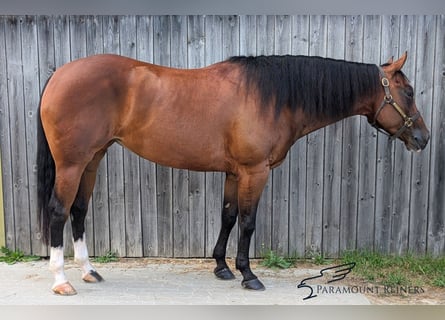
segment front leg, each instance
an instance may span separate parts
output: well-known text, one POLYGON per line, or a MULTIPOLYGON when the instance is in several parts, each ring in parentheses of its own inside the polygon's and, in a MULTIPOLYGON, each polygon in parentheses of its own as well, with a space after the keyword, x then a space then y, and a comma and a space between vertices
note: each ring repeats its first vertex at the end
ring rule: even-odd
POLYGON ((224 198, 221 219, 221 227, 220 232, 213 254, 213 258, 215 258, 217 266, 214 271, 215 276, 222 280, 230 280, 236 278, 226 263, 226 249, 230 233, 234 225, 235 225, 238 213, 238 185, 237 178, 231 174, 227 174, 226 177, 224 189, 224 198))
POLYGON ((256 290, 265 290, 264 286, 254 273, 251 270, 249 260, 249 249, 252 235, 255 229, 256 215, 259 200, 267 180, 269 172, 269 166, 263 166, 259 171, 256 167, 239 176, 238 196, 239 210, 239 219, 240 233, 236 263, 236 268, 242 273, 243 277, 242 286, 247 289, 256 290))

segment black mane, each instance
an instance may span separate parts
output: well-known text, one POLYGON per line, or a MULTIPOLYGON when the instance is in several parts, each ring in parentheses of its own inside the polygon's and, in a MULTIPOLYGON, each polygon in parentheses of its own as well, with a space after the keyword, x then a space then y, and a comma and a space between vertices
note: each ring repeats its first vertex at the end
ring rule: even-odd
POLYGON ((310 117, 345 117, 351 115, 352 108, 358 99, 372 95, 378 92, 379 84, 379 72, 376 65, 351 62, 326 58, 303 56, 287 56, 262 56, 254 57, 238 56, 230 58, 229 62, 241 65, 244 69, 245 79, 249 90, 257 90, 262 106, 267 106, 274 102, 277 115, 285 107, 289 107, 294 112, 300 108, 310 117))

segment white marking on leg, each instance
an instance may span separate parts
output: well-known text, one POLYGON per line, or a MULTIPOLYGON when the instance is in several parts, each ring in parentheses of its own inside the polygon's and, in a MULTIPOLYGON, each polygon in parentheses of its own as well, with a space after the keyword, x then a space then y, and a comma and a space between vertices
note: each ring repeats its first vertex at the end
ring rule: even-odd
POLYGON ((82 270, 82 277, 89 273, 91 271, 96 271, 90 263, 89 260, 88 249, 87 249, 85 233, 84 232, 83 236, 76 241, 73 240, 74 248, 74 258, 75 262, 79 264, 82 270))
POLYGON ((55 281, 52 287, 53 288, 61 284, 68 282, 68 280, 64 272, 64 250, 62 246, 60 247, 51 247, 50 254, 50 258, 49 267, 50 271, 54 274, 55 280, 55 281))

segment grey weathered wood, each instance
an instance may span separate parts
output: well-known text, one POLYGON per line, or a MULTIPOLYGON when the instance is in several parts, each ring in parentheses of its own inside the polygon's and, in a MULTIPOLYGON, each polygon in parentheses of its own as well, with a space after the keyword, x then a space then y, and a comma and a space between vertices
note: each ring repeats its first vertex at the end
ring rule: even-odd
MULTIPOLYGON (((265 252, 272 249, 272 180, 272 174, 270 174, 260 199, 257 214, 255 236, 255 256, 263 256, 265 252)), ((256 51, 255 55, 273 55, 274 53, 275 16, 261 16, 256 16, 255 22, 256 26, 255 38, 256 42, 256 51)), ((250 29, 245 31, 249 34, 244 37, 249 37, 253 38, 253 31, 250 29)))
MULTIPOLYGON (((287 254, 289 250, 288 230, 289 220, 289 174, 290 166, 289 157, 286 157, 285 161, 278 167, 273 170, 272 175, 272 200, 273 208, 272 212, 273 216, 272 225, 272 249, 279 254, 287 254)), ((277 16, 275 19, 275 30, 274 53, 280 55, 291 54, 291 16, 277 16)))
MULTIPOLYGON (((385 253, 389 252, 390 238, 391 233, 392 207, 391 187, 394 181, 394 144, 390 142, 384 134, 378 134, 377 159, 376 175, 377 173, 376 190, 375 233, 375 244, 378 250, 385 253)), ((395 52, 398 53, 400 20, 398 16, 383 16, 381 21, 383 30, 384 29, 389 31, 381 34, 381 50, 380 55, 382 64, 395 52)))
MULTIPOLYGON (((436 63, 436 67, 434 71, 434 85, 433 90, 432 121, 431 159, 429 204, 427 239, 427 252, 435 256, 442 256, 445 250, 445 186, 444 182, 445 178, 445 110, 443 107, 445 103, 445 39, 443 30, 445 30, 445 15, 437 17, 436 42, 435 49, 436 63)), ((414 244, 413 249, 418 253, 423 253, 414 244)))
POLYGON ((16 249, 15 240, 16 239, 14 226, 13 189, 12 177, 13 163, 11 153, 11 138, 10 133, 11 127, 9 119, 10 119, 9 86, 8 64, 7 63, 8 55, 6 51, 6 37, 11 19, 10 17, 6 17, 0 16, 0 34, 5 41, 0 41, 0 71, 2 76, 0 80, 0 134, 2 165, 2 171, 3 179, 2 183, 3 193, 4 213, 6 246, 12 249, 16 249))
POLYGON ((15 246, 25 252, 31 252, 31 246, 29 228, 30 221, 29 210, 29 197, 28 190, 29 184, 27 168, 26 147, 26 132, 24 111, 25 103, 23 81, 24 74, 22 57, 21 28, 25 17, 21 16, 19 17, 11 17, 8 22, 5 29, 6 47, 8 78, 8 97, 9 101, 15 101, 11 108, 10 105, 9 113, 11 141, 11 155, 13 166, 12 174, 13 194, 13 221, 13 225, 7 226, 7 233, 10 228, 15 228, 15 246))
MULTIPOLYGON (((391 231, 391 237, 389 251, 398 254, 406 253, 408 251, 409 221, 411 215, 409 206, 410 200, 410 187, 412 154, 407 152, 403 143, 397 142, 394 147, 394 178, 392 194, 392 200, 391 231)), ((405 51, 412 53, 416 51, 416 41, 415 43, 417 25, 414 16, 402 16, 400 19, 400 30, 404 31, 400 33, 399 48, 399 55, 405 51)), ((403 69, 409 79, 414 79, 415 69, 415 61, 410 55, 403 69)))
MULTIPOLYGON (((305 136, 296 141, 289 154, 290 168, 290 183, 289 206, 290 210, 289 219, 289 254, 302 257, 305 256, 306 248, 306 241, 305 237, 306 227, 306 188, 307 182, 306 178, 307 148, 307 137, 305 136)), ((310 16, 292 16, 292 54, 308 55, 309 50, 309 28, 310 16)))
POLYGON ((37 139, 37 119, 37 109, 39 102, 39 96, 40 90, 39 85, 39 61, 37 37, 37 22, 35 16, 25 16, 23 20, 21 33, 23 70, 23 84, 24 106, 26 137, 26 152, 28 168, 29 190, 28 188, 29 200, 29 209, 27 213, 23 212, 22 216, 26 214, 29 215, 29 225, 24 228, 29 229, 31 242, 31 247, 29 252, 43 252, 44 248, 39 236, 39 226, 37 216, 34 212, 37 205, 37 193, 36 158, 37 146, 35 142, 37 139))
MULTIPOLYGON (((359 164, 359 178, 357 228, 357 248, 365 250, 374 250, 375 211, 375 200, 376 186, 375 188, 376 168, 377 131, 368 124, 367 119, 363 117, 360 120, 360 141, 359 164)), ((380 54, 380 39, 381 29, 380 16, 364 16, 363 54, 363 62, 370 63, 379 63, 375 61, 380 54)))
MULTIPOLYGON (((427 126, 431 129, 433 94, 433 77, 435 68, 433 54, 435 51, 436 29, 436 16, 423 16, 418 19, 417 36, 416 67, 415 84, 416 104, 422 112, 422 116, 427 126)), ((430 171, 431 145, 421 153, 413 157, 412 171, 411 176, 411 205, 410 210, 414 213, 424 212, 425 214, 413 216, 410 220, 410 243, 415 245, 416 251, 425 252, 427 249, 427 238, 428 226, 430 214, 426 214, 428 210, 428 182, 430 171)))
MULTIPOLYGON (((356 116, 343 120, 343 143, 342 148, 343 152, 341 174, 340 216, 339 251, 351 250, 356 248, 357 224, 358 207, 359 173, 360 128, 360 117, 356 116)), ((345 60, 361 62, 362 58, 363 44, 361 40, 363 37, 363 16, 351 16, 346 18, 345 60)))
MULTIPOLYGON (((301 138, 291 149, 286 161, 273 171, 260 200, 251 256, 261 256, 265 250, 273 249, 282 254, 303 255, 318 251, 333 257, 347 249, 371 249, 399 254, 406 252, 441 254, 445 251, 443 166, 444 98, 444 16, 285 16, 263 15, 259 16, 0 16, 0 147, 2 151, 3 191, 7 247, 46 256, 48 248, 41 244, 36 212, 36 114, 40 92, 55 68, 77 58, 104 52, 120 54, 163 65, 185 68, 196 68, 223 60, 233 55, 308 54, 372 63, 384 63, 392 54, 396 58, 408 49, 408 60, 403 70, 415 86, 417 105, 431 131, 432 142, 419 156, 408 153, 400 141, 390 144, 368 124, 366 118, 353 117, 301 138)), ((123 256, 211 256, 219 232, 224 173, 199 173, 166 168, 142 159, 115 143, 100 164, 86 225, 88 246, 91 255, 100 255, 111 249, 123 256)), ((238 240, 238 229, 236 225, 230 238, 228 256, 235 256, 238 240)), ((68 223, 64 231, 66 254, 72 255, 71 227, 68 223)))
MULTIPOLYGON (((309 254, 322 252, 323 197, 324 155, 324 128, 307 135, 307 164, 306 168, 307 172, 306 207, 306 250, 309 254)), ((309 55, 326 56, 327 16, 310 16, 309 55)))
MULTIPOLYGON (((325 146, 324 177, 323 208, 323 239, 331 239, 328 241, 323 241, 323 252, 326 257, 336 257, 339 253, 340 227, 340 218, 341 214, 340 209, 341 191, 339 195, 338 189, 341 184, 342 154, 342 148, 343 126, 343 122, 340 121, 325 128, 325 146)), ((327 56, 337 59, 344 59, 345 43, 345 33, 341 31, 345 30, 345 16, 329 16, 327 23, 327 56)))

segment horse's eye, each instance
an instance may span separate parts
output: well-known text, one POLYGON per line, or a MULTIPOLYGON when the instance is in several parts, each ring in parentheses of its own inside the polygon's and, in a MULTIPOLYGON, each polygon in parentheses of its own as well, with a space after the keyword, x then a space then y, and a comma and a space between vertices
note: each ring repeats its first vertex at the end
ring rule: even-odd
POLYGON ((409 87, 405 89, 405 93, 407 97, 412 98, 413 98, 414 94, 413 89, 410 87, 409 87))

